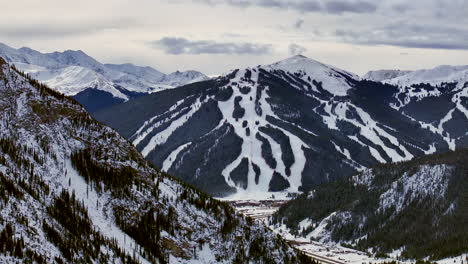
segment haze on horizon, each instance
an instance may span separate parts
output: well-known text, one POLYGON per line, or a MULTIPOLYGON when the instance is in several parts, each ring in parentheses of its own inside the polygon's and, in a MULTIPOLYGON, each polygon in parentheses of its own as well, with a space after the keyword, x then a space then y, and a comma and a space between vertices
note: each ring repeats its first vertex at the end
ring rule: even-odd
POLYGON ((412 1, 392 0, 375 1, 367 0, 138 0, 67 1, 49 0, 42 1, 25 0, 11 2, 2 6, 3 14, 0 18, 0 42, 16 48, 25 46, 44 52, 61 51, 69 49, 80 50, 104 63, 132 63, 143 66, 148 65, 164 72, 193 69, 212 75, 220 74, 234 68, 272 63, 292 55, 301 54, 361 75, 370 70, 385 69, 401 69, 408 70, 433 67, 441 64, 459 65, 468 64, 468 2, 464 0, 416 0, 412 1))

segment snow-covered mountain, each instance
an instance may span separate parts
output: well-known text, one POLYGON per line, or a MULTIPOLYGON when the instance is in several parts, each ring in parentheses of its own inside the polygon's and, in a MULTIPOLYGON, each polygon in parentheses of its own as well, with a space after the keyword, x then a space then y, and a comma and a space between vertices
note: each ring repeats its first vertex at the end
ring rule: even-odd
POLYGON ((397 76, 393 78, 385 80, 386 83, 388 83, 404 87, 408 87, 413 85, 422 84, 429 84, 433 86, 437 86, 446 83, 458 83, 459 88, 463 88, 468 81, 468 65, 460 66, 456 66, 443 65, 430 69, 426 69, 413 71, 403 75, 397 76))
POLYGON ((417 70, 401 76, 383 81, 385 83, 393 85, 398 87, 398 91, 393 95, 395 99, 391 106, 410 118, 418 122, 420 126, 435 133, 440 135, 447 143, 452 150, 455 150, 457 146, 467 145, 468 125, 466 121, 468 117, 468 66, 439 66, 435 68, 426 70, 417 70))
POLYGON ((177 71, 172 73, 165 76, 161 79, 161 83, 170 86, 176 87, 196 82, 203 81, 208 79, 207 76, 199 72, 195 71, 187 71, 183 72, 177 71))
POLYGON ((363 76, 362 79, 380 82, 386 80, 395 78, 409 73, 412 71, 392 70, 378 70, 374 71, 370 71, 363 76))
POLYGON ((209 78, 201 73, 196 71, 176 72, 166 75, 150 67, 142 67, 131 64, 103 64, 79 50, 75 51, 69 50, 63 52, 41 53, 29 48, 15 49, 0 43, 0 56, 21 70, 56 90, 69 96, 73 96, 91 112, 108 106, 126 101, 137 96, 175 87, 194 82, 206 80, 209 78))
POLYGON ((307 241, 336 242, 382 257, 388 254, 394 258, 439 260, 449 258, 455 258, 449 263, 456 263, 464 258, 457 257, 468 254, 468 191, 468 166, 468 149, 462 149, 452 152, 430 155, 407 162, 386 164, 367 169, 351 177, 322 185, 302 195, 286 204, 275 213, 271 220, 271 228, 297 236, 302 237, 307 241))
POLYGON ((408 88, 361 79, 356 75, 302 56, 295 56, 273 64, 233 71, 218 78, 185 86, 181 89, 170 90, 131 100, 124 104, 96 113, 99 120, 113 127, 132 142, 145 157, 164 170, 214 195, 235 198, 264 198, 273 195, 279 197, 291 192, 306 191, 318 184, 348 175, 380 163, 404 161, 423 155, 468 145, 468 114, 462 111, 468 106, 456 102, 466 102, 467 88, 446 87, 443 93, 436 94, 433 87, 408 88))
POLYGON ((0 57, 0 263, 204 263, 310 263, 309 259, 294 250, 263 225, 255 225, 252 220, 237 215, 231 207, 153 168, 132 145, 113 130, 94 120, 76 101, 45 86, 11 67, 0 57))
MULTIPOLYGON (((342 96, 347 96, 347 91, 353 87, 352 82, 359 80, 359 76, 351 73, 306 57, 302 55, 297 55, 292 57, 267 66, 265 67, 268 69, 278 70, 293 74, 300 78, 305 82, 311 84, 311 75, 316 83, 320 83, 322 87, 333 95, 342 96)), ((311 87, 314 89, 316 85, 311 87)))
MULTIPOLYGON (((25 72, 37 79, 42 81, 49 86, 60 92, 70 96, 75 96, 87 89, 96 89, 100 91, 106 92, 117 98, 129 100, 128 96, 124 94, 114 86, 114 83, 101 74, 89 68, 78 66, 68 66, 66 67, 52 70, 48 70, 32 72, 25 72)), ((23 67, 19 69, 25 70, 23 67)))

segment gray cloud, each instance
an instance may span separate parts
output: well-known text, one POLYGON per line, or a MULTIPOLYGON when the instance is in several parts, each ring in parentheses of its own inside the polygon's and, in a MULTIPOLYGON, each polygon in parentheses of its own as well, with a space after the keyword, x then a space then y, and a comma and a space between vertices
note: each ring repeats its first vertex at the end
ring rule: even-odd
POLYGON ((76 35, 90 33, 94 30, 88 28, 76 27, 64 27, 60 26, 52 27, 48 27, 41 25, 28 25, 20 26, 10 25, 12 26, 4 25, 0 25, 0 35, 17 38, 32 38, 30 37, 39 38, 45 38, 61 36, 76 35))
POLYGON ((401 63, 400 68, 417 68, 430 67, 436 64, 462 64, 468 62, 468 15, 468 0, 288 0, 163 0, 141 1, 137 6, 131 1, 120 1, 117 5, 111 0, 94 1, 84 0, 78 4, 67 1, 50 0, 42 1, 33 8, 24 8, 24 1, 10 1, 8 5, 3 5, 0 20, 0 40, 14 47, 28 46, 45 52, 70 49, 81 49, 102 61, 115 63, 130 62, 141 65, 149 65, 167 72, 179 69, 195 69, 208 73, 220 73, 232 68, 258 64, 267 64, 289 55, 288 44, 295 43, 319 50, 316 59, 362 73, 373 65, 392 67, 398 58, 401 63), (271 52, 265 56, 225 55, 226 60, 212 60, 213 54, 174 57, 169 52, 195 54, 220 52, 251 54, 271 52), (171 36, 186 37, 188 43, 178 42, 172 48, 153 41, 171 36), (416 52, 408 47, 427 48, 416 52), (189 37, 188 32, 197 33, 189 37), (409 56, 398 55, 407 52, 409 56), (276 46, 261 45, 270 43, 276 46), (380 52, 380 56, 375 56, 376 52, 380 52), (301 19, 305 20, 301 27, 301 19))
POLYGON ((300 29, 303 25, 304 24, 304 20, 303 19, 299 19, 294 23, 294 27, 297 29, 300 29))
POLYGON ((126 29, 137 25, 138 24, 136 20, 131 18, 119 18, 117 19, 100 20, 80 21, 43 21, 39 23, 21 24, 0 24, 0 35, 9 37, 20 38, 43 38, 60 37, 91 34, 105 30, 126 29))
POLYGON ((336 30, 335 35, 340 39, 345 42, 357 44, 374 45, 387 45, 411 48, 444 49, 451 50, 468 50, 468 31, 454 27, 411 24, 404 22, 400 22, 385 26, 368 30, 336 30))
MULTIPOLYGON (((284 7, 284 3, 282 1, 274 0, 261 0, 256 3, 254 2, 256 1, 245 1, 253 5, 257 4, 258 5, 263 7, 267 7, 280 8, 284 7)), ((230 1, 228 0, 228 2, 232 2, 230 1)))
POLYGON ((223 4, 242 8, 253 7, 291 9, 302 13, 317 12, 321 12, 333 14, 339 14, 347 12, 354 13, 372 13, 377 10, 377 6, 369 1, 347 0, 319 1, 317 0, 191 0, 194 2, 212 5, 223 4))
POLYGON ((285 3, 284 8, 288 8, 301 12, 305 13, 310 12, 318 12, 323 11, 323 6, 319 3, 315 1, 307 1, 291 2, 291 1, 285 3))
POLYGON ((400 4, 395 4, 391 7, 394 11, 398 12, 403 13, 409 10, 411 7, 406 4, 402 3, 398 3, 400 4))
POLYGON ((292 55, 300 55, 306 52, 307 50, 306 48, 297 44, 294 43, 289 45, 289 54, 292 55))
POLYGON ((345 12, 358 13, 372 13, 376 11, 378 7, 374 4, 369 2, 361 1, 349 2, 351 1, 338 0, 340 1, 329 1, 325 4, 326 8, 326 9, 329 13, 340 14, 345 12))
POLYGON ((193 41, 185 38, 169 37, 165 37, 161 39, 153 42, 152 41, 151 46, 162 49, 165 53, 174 55, 183 54, 247 54, 258 55, 267 54, 272 52, 272 45, 264 44, 244 43, 218 42, 209 40, 193 41))

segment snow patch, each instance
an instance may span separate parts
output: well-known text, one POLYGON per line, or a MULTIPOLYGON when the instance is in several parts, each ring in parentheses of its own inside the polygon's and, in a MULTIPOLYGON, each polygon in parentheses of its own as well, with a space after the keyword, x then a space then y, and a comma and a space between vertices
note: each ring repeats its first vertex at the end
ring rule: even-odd
POLYGON ((401 211, 405 206, 418 197, 431 197, 435 199, 443 198, 448 187, 448 175, 453 171, 453 167, 445 165, 435 165, 433 166, 425 165, 420 167, 416 173, 410 176, 406 173, 399 179, 392 183, 391 188, 380 196, 380 205, 378 210, 385 210, 393 205, 397 212, 401 211))
POLYGON ((87 211, 92 222, 99 230, 103 234, 110 238, 115 238, 120 248, 130 255, 134 253, 138 254, 139 260, 143 263, 150 263, 144 257, 139 255, 138 251, 134 250, 140 246, 130 237, 123 232, 114 222, 106 209, 106 200, 110 199, 110 197, 103 196, 99 196, 96 191, 85 182, 84 178, 80 176, 78 172, 73 167, 70 160, 66 158, 65 163, 65 173, 66 177, 64 178, 63 187, 64 189, 70 188, 75 194, 78 201, 83 201, 87 206, 87 211), (68 183, 68 178, 70 181, 70 187, 68 183))

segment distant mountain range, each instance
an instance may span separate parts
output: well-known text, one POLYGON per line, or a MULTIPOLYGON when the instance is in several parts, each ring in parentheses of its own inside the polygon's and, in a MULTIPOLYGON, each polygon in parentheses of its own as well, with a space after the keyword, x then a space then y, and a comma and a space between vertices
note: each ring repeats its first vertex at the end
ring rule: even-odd
POLYGON ((403 161, 436 152, 451 150, 468 145, 468 79, 466 66, 442 66, 434 69, 409 72, 389 71, 368 74, 365 78, 302 56, 294 57, 269 65, 235 70, 217 78, 146 96, 132 99, 125 103, 95 113, 96 118, 112 127, 130 140, 145 157, 164 170, 216 196, 228 196, 232 198, 251 198, 282 197, 291 192, 308 191, 318 184, 353 174, 379 163, 403 161), (366 79, 383 80, 378 82, 366 79))
POLYGON ((362 79, 379 82, 392 79, 411 73, 411 71, 391 70, 379 70, 375 71, 370 71, 363 76, 362 75, 362 79))
POLYGON ((27 48, 15 49, 0 43, 0 57, 41 82, 60 92, 73 97, 85 106, 87 110, 92 112, 116 104, 121 103, 138 96, 176 87, 190 83, 210 79, 205 75, 196 71, 176 72, 168 74, 164 74, 150 67, 142 67, 131 64, 103 64, 81 51, 68 50, 63 52, 43 53, 27 48))

